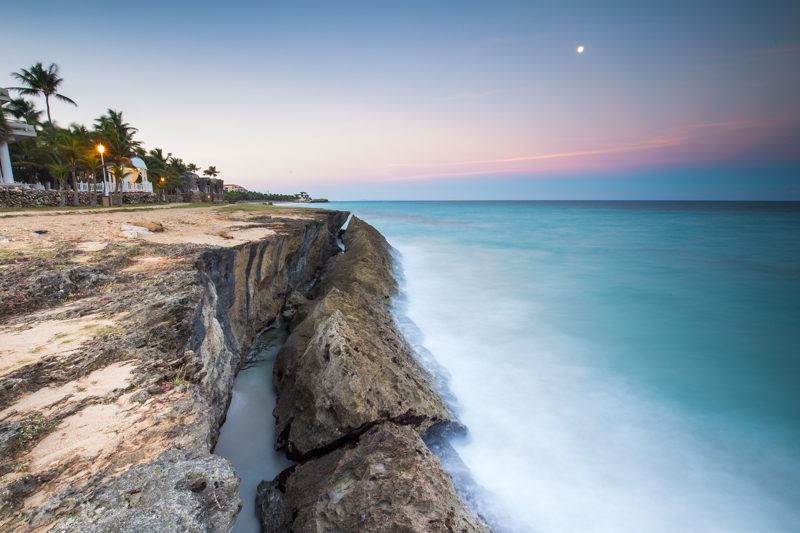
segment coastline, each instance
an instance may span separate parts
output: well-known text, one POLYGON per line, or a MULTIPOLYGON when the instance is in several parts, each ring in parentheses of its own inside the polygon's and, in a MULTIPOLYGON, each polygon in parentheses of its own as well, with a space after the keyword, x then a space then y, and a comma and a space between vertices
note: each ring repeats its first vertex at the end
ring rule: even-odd
POLYGON ((110 527, 169 530, 201 529, 230 530, 240 509, 238 477, 228 461, 212 453, 230 401, 234 378, 255 335, 279 316, 290 318, 291 335, 278 358, 278 438, 290 457, 301 461, 265 485, 259 502, 266 531, 282 520, 301 517, 294 530, 306 530, 332 518, 309 505, 309 494, 323 499, 333 481, 340 497, 329 505, 341 528, 361 527, 366 512, 375 528, 388 522, 415 530, 488 530, 458 497, 448 474, 422 440, 424 430, 449 423, 453 418, 411 354, 390 313, 389 300, 396 290, 388 244, 374 228, 356 219, 341 237, 347 250, 340 254, 340 231, 348 212, 266 207, 253 211, 219 208, 24 216, 4 226, 3 267, 8 279, 2 289, 4 323, 0 332, 10 348, 2 352, 0 438, 3 449, 0 524, 11 530, 90 531, 110 527), (329 360, 332 368, 341 354, 338 373, 307 373, 310 352, 329 360), (122 224, 154 230, 121 236, 122 224), (344 480, 321 475, 332 468, 351 477, 344 480), (327 406, 315 416, 302 418, 319 405, 327 406), (293 367, 304 371, 289 378, 293 367), (46 233, 29 233, 36 226, 46 233), (334 424, 329 415, 338 408, 334 424))

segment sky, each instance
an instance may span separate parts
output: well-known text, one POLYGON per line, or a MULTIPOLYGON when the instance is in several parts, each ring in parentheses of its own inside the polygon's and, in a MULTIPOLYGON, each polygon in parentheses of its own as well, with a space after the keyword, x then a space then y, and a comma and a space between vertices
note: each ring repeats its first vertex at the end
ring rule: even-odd
POLYGON ((216 165, 225 181, 261 191, 298 192, 338 199, 800 199, 800 2, 675 0, 671 2, 370 1, 154 2, 70 2, 41 0, 3 5, 0 86, 16 85, 10 74, 37 61, 59 64, 64 80, 61 92, 78 102, 77 108, 56 101, 52 113, 58 124, 89 123, 108 108, 121 110, 147 148, 158 147, 201 166, 216 165))

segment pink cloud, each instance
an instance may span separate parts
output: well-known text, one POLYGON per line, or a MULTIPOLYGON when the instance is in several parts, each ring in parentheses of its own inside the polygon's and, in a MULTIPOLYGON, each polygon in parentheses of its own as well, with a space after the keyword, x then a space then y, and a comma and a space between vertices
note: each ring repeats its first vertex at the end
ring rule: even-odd
POLYGON ((455 161, 425 164, 403 163, 389 165, 388 181, 416 181, 455 178, 468 176, 587 172, 610 171, 672 163, 677 164, 697 162, 705 163, 729 159, 762 141, 781 126, 795 123, 796 119, 779 117, 766 119, 747 119, 689 124, 668 130, 662 133, 640 141, 570 150, 525 154, 509 157, 455 161))

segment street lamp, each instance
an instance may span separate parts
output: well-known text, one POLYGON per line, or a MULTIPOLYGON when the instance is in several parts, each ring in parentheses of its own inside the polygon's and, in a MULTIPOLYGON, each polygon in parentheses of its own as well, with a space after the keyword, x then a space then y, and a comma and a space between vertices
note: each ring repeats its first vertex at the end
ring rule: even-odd
POLYGON ((106 173, 106 168, 104 162, 104 158, 105 146, 99 143, 96 147, 101 156, 101 163, 103 171, 104 191, 104 197, 109 195, 107 178, 106 173))

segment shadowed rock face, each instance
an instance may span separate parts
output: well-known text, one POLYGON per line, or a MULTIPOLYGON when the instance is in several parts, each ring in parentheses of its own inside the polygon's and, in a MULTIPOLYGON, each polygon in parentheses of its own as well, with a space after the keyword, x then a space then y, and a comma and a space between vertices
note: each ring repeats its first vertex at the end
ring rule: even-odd
POLYGON ((289 456, 302 462, 259 486, 258 503, 264 532, 354 531, 488 531, 487 527, 466 508, 454 490, 452 481, 419 435, 430 427, 457 424, 396 327, 389 308, 390 298, 397 290, 388 242, 374 228, 353 216, 343 237, 347 250, 329 261, 318 288, 317 297, 295 315, 294 329, 277 358, 273 377, 278 396, 275 411, 279 448, 285 448, 289 456))
POLYGON ((472 514, 465 510, 455 492, 452 482, 437 459, 427 448, 417 432, 407 426, 399 426, 393 423, 383 423, 362 434, 358 441, 339 448, 323 456, 300 464, 286 471, 271 483, 262 482, 258 490, 263 529, 267 532, 334 532, 357 531, 432 532, 489 531, 472 514))

